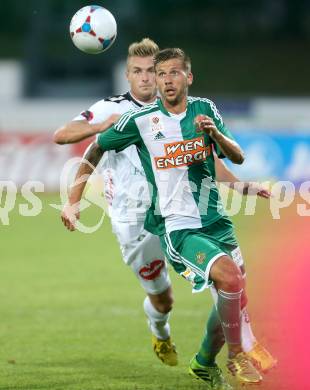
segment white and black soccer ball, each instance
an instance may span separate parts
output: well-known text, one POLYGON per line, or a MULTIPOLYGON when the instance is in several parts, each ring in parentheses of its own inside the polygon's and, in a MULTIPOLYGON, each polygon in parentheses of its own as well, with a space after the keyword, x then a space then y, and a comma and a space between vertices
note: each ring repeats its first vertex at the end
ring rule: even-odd
POLYGON ((117 33, 117 25, 114 17, 111 12, 103 7, 95 5, 90 6, 86 6, 77 11, 72 18, 70 24, 70 35, 75 46, 82 51, 89 54, 99 54, 109 49, 115 40, 117 33))

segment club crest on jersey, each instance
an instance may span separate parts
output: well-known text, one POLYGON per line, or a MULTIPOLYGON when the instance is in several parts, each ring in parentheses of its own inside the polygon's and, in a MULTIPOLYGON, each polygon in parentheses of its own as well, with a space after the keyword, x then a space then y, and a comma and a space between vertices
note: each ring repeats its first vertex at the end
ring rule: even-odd
POLYGON ((204 137, 200 137, 192 139, 180 141, 172 143, 164 144, 165 151, 165 155, 161 157, 154 157, 156 168, 159 169, 164 169, 177 168, 183 166, 188 166, 205 161, 211 152, 211 147, 209 146, 206 147, 204 137))
POLYGON ((165 137, 163 133, 162 134, 163 130, 164 129, 159 117, 158 116, 154 116, 150 118, 150 124, 153 136, 153 140, 157 140, 164 139, 165 137))

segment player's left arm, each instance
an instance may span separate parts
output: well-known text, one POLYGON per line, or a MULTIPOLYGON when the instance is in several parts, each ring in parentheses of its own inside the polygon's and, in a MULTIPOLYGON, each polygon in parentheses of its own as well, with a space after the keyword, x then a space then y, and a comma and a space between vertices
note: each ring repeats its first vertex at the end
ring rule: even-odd
POLYGON ((103 155, 103 151, 97 143, 98 142, 92 142, 86 150, 80 163, 75 177, 74 182, 71 186, 69 191, 68 200, 63 209, 61 214, 61 218, 63 223, 68 230, 74 231, 76 222, 80 217, 80 202, 87 183, 90 177, 96 168, 103 155))
POLYGON ((259 196, 267 199, 271 197, 271 192, 259 183, 255 182, 246 182, 240 181, 240 179, 236 176, 233 173, 226 165, 222 159, 218 158, 215 152, 213 153, 215 162, 216 182, 222 182, 243 195, 251 194, 255 195, 256 194, 259 196))
POLYGON ((234 163, 237 164, 242 164, 244 160, 244 154, 241 148, 237 142, 233 138, 231 134, 224 124, 222 118, 213 102, 211 102, 208 111, 208 115, 198 115, 195 119, 195 123, 198 130, 203 131, 210 136, 215 143, 216 148, 226 157, 234 163))

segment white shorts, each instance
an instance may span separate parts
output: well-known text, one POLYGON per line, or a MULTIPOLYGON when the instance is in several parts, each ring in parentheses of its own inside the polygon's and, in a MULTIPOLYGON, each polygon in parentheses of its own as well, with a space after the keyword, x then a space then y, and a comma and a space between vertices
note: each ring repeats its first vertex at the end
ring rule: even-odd
POLYGON ((112 229, 118 239, 124 262, 130 266, 146 293, 154 295, 162 293, 172 284, 168 273, 167 264, 161 248, 160 242, 158 237, 150 233, 144 229, 143 222, 138 222, 134 226, 126 222, 118 222, 112 221, 112 229))

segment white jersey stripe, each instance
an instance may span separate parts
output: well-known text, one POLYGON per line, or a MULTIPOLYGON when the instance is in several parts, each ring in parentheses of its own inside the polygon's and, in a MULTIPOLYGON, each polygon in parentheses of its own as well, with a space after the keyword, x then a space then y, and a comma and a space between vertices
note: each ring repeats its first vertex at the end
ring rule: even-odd
POLYGON ((128 121, 130 119, 129 117, 129 113, 132 111, 130 111, 125 114, 123 114, 119 120, 115 125, 115 127, 118 131, 122 131, 121 128, 123 124, 125 125, 128 121))
POLYGON ((182 261, 172 253, 171 249, 168 242, 167 243, 167 238, 165 234, 164 239, 167 247, 167 251, 172 260, 179 263, 182 263, 182 261))

